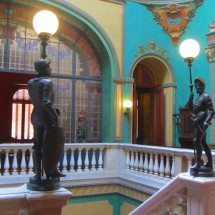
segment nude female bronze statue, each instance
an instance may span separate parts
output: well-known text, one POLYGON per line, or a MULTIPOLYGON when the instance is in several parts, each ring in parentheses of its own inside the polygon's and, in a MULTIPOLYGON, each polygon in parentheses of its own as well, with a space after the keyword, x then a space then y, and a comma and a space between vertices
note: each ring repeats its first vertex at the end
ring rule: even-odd
POLYGON ((204 90, 205 90, 205 82, 203 78, 199 77, 197 78, 196 78, 194 82, 196 91, 199 96, 198 97, 194 103, 193 102, 193 94, 190 95, 189 102, 188 101, 189 108, 192 114, 192 118, 194 126, 193 135, 193 139, 194 153, 195 163, 190 169, 190 171, 191 175, 195 175, 199 172, 208 172, 206 171, 212 172, 211 176, 213 176, 213 166, 211 150, 209 146, 206 142, 206 131, 211 122, 212 119, 215 113, 211 98, 204 90), (201 164, 201 160, 202 152, 203 148, 207 157, 208 161, 205 165, 204 164, 202 169, 201 164))
POLYGON ((40 181, 44 170, 47 179, 63 177, 64 175, 58 171, 57 165, 63 152, 64 136, 62 131, 62 127, 59 126, 59 111, 53 107, 54 97, 54 91, 53 84, 49 77, 51 74, 50 61, 44 59, 40 59, 35 61, 35 69, 38 74, 36 78, 29 80, 28 85, 28 89, 31 100, 34 107, 32 113, 31 117, 31 121, 33 125, 34 131, 34 153, 35 177, 36 181, 40 181))

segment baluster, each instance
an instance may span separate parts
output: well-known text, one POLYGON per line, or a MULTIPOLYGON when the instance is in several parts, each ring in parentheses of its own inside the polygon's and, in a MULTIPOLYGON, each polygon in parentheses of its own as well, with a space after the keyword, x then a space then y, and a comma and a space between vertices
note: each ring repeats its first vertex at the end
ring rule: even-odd
POLYGON ((169 178, 170 176, 170 162, 169 155, 167 155, 166 158, 166 162, 165 173, 165 177, 169 178))
POLYGON ((130 153, 129 149, 126 153, 126 168, 128 171, 130 167, 129 163, 130 165, 130 153))
POLYGON ((182 193, 180 196, 181 200, 182 214, 182 215, 186 215, 187 213, 187 195, 185 194, 183 195, 182 193))
POLYGON ((62 172, 65 173, 67 172, 67 149, 64 150, 63 158, 62 167, 63 165, 62 172))
POLYGON ((164 156, 165 155, 161 154, 160 161, 160 166, 159 170, 160 176, 162 176, 163 178, 164 174, 164 156))
MULTIPOLYGON (((175 215, 174 210, 174 205, 171 200, 170 203, 168 205, 169 211, 168 209, 169 215, 175 215)), ((173 196, 173 198, 174 198, 174 197, 173 196)))
POLYGON ((99 149, 99 153, 98 166, 98 170, 102 171, 103 169, 103 158, 102 151, 103 153, 103 148, 101 148, 99 149))
POLYGON ((33 159, 33 151, 32 150, 28 150, 30 151, 29 157, 28 168, 28 174, 32 174, 33 176, 33 166, 34 168, 33 159))
POLYGON ((148 173, 148 167, 149 169, 148 160, 148 152, 145 152, 144 166, 144 172, 147 173, 148 173))
POLYGON ((91 167, 91 171, 95 171, 96 169, 96 163, 95 154, 96 150, 92 149, 92 154, 91 167))
POLYGON ((166 206, 166 211, 168 211, 168 214, 171 215, 175 215, 174 210, 175 206, 179 204, 179 200, 178 202, 179 198, 179 195, 175 194, 174 194, 171 196, 172 197, 166 200, 166 204, 167 208, 166 206))
POLYGON ((149 173, 152 174, 153 174, 153 153, 150 153, 150 157, 149 166, 149 173))
POLYGON ((172 157, 172 162, 171 173, 171 177, 172 179, 175 175, 175 160, 173 156, 172 157))
POLYGON ((2 160, 3 160, 2 155, 2 149, 0 149, 0 177, 3 173, 3 169, 2 160))
POLYGON ((160 205, 156 215, 161 215, 166 214, 166 213, 168 209, 167 203, 169 202, 165 202, 160 205))
POLYGON ((5 156, 4 169, 4 175, 9 175, 10 174, 9 171, 10 166, 9 163, 9 151, 7 150, 5 150, 5 156))
POLYGON ((134 166, 134 170, 137 171, 138 171, 139 162, 138 157, 138 151, 136 151, 135 154, 134 166))
POLYGON ((130 165, 130 169, 133 170, 134 170, 134 151, 131 151, 131 156, 130 165))
POLYGON ((89 171, 89 148, 86 147, 86 151, 85 160, 85 167, 84 171, 89 171))
POLYGON ((20 167, 20 174, 25 174, 26 172, 26 166, 25 157, 25 153, 22 149, 22 153, 20 154, 22 154, 21 158, 20 167))
POLYGON ((158 168, 159 170, 158 163, 158 154, 156 153, 155 155, 154 168, 153 170, 155 175, 158 175, 158 168))
POLYGON ((71 156, 69 164, 69 172, 74 172, 74 150, 71 150, 71 156))
POLYGON ((12 175, 18 175, 18 171, 17 170, 18 166, 17 157, 17 151, 15 148, 14 152, 14 156, 12 166, 12 175))
POLYGON ((187 157, 188 161, 188 167, 187 172, 190 172, 190 169, 192 165, 192 157, 187 157))
POLYGON ((81 156, 81 149, 78 149, 78 157, 77 166, 77 170, 78 172, 82 171, 81 167, 82 163, 81 156))
POLYGON ((142 172, 143 172, 143 152, 140 152, 140 156, 139 167, 139 171, 142 172))

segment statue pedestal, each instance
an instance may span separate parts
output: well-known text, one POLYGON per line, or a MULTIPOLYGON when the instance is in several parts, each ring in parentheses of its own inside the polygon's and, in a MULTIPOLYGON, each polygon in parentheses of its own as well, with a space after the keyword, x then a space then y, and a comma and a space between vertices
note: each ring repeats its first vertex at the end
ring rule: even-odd
POLYGON ((60 179, 58 178, 50 179, 46 179, 46 177, 42 177, 41 180, 42 181, 38 181, 33 177, 31 177, 29 181, 29 183, 27 183, 27 189, 37 191, 50 191, 57 190, 61 187, 60 183, 60 179))
POLYGON ((64 188, 61 188, 57 190, 51 191, 36 191, 28 190, 25 185, 24 185, 20 187, 10 188, 4 188, 0 189, 0 202, 1 214, 14 215, 20 214, 25 215, 44 215, 48 214, 55 215, 61 215, 61 208, 67 204, 67 200, 71 198, 73 194, 64 188))
POLYGON ((190 169, 190 175, 194 176, 195 177, 214 177, 215 175, 214 170, 213 172, 213 168, 203 167, 202 166, 197 170, 199 171, 192 171, 194 170, 190 169))

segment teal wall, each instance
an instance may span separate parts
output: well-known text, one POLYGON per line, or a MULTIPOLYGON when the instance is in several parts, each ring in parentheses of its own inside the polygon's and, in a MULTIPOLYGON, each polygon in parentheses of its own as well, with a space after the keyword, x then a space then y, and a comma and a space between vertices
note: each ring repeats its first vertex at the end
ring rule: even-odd
MULTIPOLYGON (((153 13, 150 11, 143 5, 129 1, 126 1, 125 8, 125 55, 124 68, 126 78, 130 76, 132 65, 132 61, 136 52, 138 51, 138 47, 142 45, 147 45, 153 39, 157 45, 165 49, 170 59, 169 63, 175 80, 173 80, 177 85, 175 92, 175 113, 179 113, 178 109, 186 104, 189 96, 189 69, 179 53, 179 44, 185 39, 192 38, 198 41, 201 48, 200 53, 193 63, 192 71, 193 79, 199 76, 203 77, 206 82, 206 91, 212 94, 210 91, 210 82, 209 78, 210 76, 209 65, 205 53, 205 49, 207 45, 207 38, 206 34, 209 33, 209 24, 212 24, 215 17, 213 8, 215 8, 215 1, 205 1, 197 10, 193 20, 188 23, 186 31, 182 36, 177 46, 174 46, 170 38, 162 29, 161 25, 157 24, 153 17, 153 13)), ((177 136, 176 141, 177 143, 177 136)))

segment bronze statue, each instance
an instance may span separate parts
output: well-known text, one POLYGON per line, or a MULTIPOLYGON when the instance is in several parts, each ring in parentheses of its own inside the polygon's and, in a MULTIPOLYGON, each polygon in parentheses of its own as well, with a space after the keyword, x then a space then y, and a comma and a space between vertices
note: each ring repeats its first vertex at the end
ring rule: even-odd
POLYGON ((196 78, 194 82, 196 91, 199 96, 198 97, 194 103, 193 102, 193 94, 190 95, 189 102, 188 101, 189 108, 192 113, 192 117, 191 118, 193 122, 194 126, 193 138, 194 154, 195 163, 190 169, 190 173, 195 176, 199 175, 206 176, 212 176, 214 175, 213 170, 213 166, 211 150, 209 146, 206 142, 206 131, 208 127, 211 123, 211 121, 215 113, 211 98, 204 90, 205 90, 205 82, 203 78, 199 77, 197 78, 196 78), (207 157, 208 161, 205 165, 201 166, 201 160, 202 152, 203 148, 207 157), (206 174, 209 172, 211 174, 206 174))
POLYGON ((54 91, 53 84, 49 77, 51 74, 50 61, 44 59, 40 59, 35 61, 35 69, 38 74, 36 78, 29 80, 28 85, 28 89, 30 97, 34 107, 31 116, 31 120, 34 130, 34 156, 35 174, 35 181, 40 182, 44 171, 46 175, 46 180, 57 178, 66 176, 59 172, 57 166, 61 156, 63 152, 64 141, 64 137, 62 127, 59 126, 59 111, 53 107, 54 97, 54 91))

